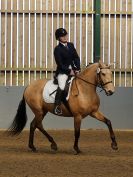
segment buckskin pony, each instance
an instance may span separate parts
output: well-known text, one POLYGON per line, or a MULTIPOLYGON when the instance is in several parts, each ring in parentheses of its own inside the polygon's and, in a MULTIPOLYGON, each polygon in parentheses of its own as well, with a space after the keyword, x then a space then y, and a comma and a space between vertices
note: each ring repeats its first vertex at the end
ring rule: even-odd
MULTIPOLYGON (((74 131, 75 139, 73 147, 77 154, 81 152, 79 147, 78 142, 80 135, 80 130, 82 119, 89 115, 106 124, 109 130, 111 141, 111 145, 112 149, 116 150, 118 149, 117 144, 111 123, 111 121, 104 116, 99 110, 100 103, 100 99, 96 91, 96 87, 102 88, 105 92, 107 96, 114 94, 114 88, 112 80, 112 73, 110 69, 110 66, 100 62, 92 64, 87 67, 79 74, 75 77, 72 83, 68 103, 69 109, 62 103, 61 107, 63 112, 61 116, 68 117, 74 117, 74 131)), ((42 121, 47 113, 49 112, 53 113, 54 104, 45 102, 42 95, 44 87, 47 81, 46 79, 41 79, 35 81, 25 88, 24 92, 23 97, 19 104, 17 112, 14 120, 8 130, 11 135, 16 135, 21 133, 26 124, 27 120, 26 107, 26 103, 28 104, 35 116, 33 120, 30 125, 29 143, 29 147, 32 151, 36 151, 34 144, 34 132, 37 127, 47 138, 51 144, 51 149, 57 150, 57 145, 53 138, 49 135, 47 131, 43 128, 42 121)))

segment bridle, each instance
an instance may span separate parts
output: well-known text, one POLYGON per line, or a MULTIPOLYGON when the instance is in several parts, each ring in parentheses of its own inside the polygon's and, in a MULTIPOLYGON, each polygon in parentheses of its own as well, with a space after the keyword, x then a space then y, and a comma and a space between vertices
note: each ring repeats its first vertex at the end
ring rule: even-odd
MULTIPOLYGON (((99 84, 95 84, 85 80, 85 79, 82 78, 77 75, 75 75, 75 82, 76 84, 76 79, 79 79, 88 84, 92 85, 96 87, 98 87, 102 89, 102 90, 100 91, 105 90, 104 87, 106 85, 110 83, 112 83, 112 81, 109 81, 105 83, 102 81, 100 75, 101 69, 105 69, 103 68, 98 68, 100 69, 98 73, 97 74, 97 83, 99 84)), ((77 84, 76 85, 77 87, 77 84)))
POLYGON ((113 82, 112 81, 112 80, 104 83, 101 79, 100 74, 101 70, 105 68, 100 68, 100 72, 98 73, 97 74, 97 80, 99 80, 98 83, 97 87, 102 88, 102 90, 105 90, 104 87, 106 85, 113 82))

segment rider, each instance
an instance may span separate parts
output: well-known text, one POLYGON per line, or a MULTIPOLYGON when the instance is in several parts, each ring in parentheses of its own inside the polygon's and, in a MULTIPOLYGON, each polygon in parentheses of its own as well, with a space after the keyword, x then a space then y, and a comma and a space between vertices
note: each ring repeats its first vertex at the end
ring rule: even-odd
POLYGON ((71 75, 78 74, 80 70, 80 59, 74 46, 73 44, 74 43, 68 42, 68 34, 65 28, 59 28, 55 31, 55 36, 57 41, 58 39, 59 43, 55 48, 54 51, 54 55, 57 66, 56 73, 56 79, 57 77, 59 88, 58 86, 57 92, 55 98, 55 104, 54 113, 58 115, 61 115, 62 113, 62 111, 60 107, 61 103, 61 99, 63 91, 65 87, 65 85, 69 75, 71 75))

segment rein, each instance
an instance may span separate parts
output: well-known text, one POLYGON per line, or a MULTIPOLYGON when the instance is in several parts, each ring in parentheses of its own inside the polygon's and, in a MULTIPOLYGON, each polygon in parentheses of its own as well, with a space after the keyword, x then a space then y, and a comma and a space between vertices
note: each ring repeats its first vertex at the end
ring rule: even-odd
POLYGON ((77 78, 87 83, 88 84, 90 84, 97 87, 97 85, 85 80, 80 77, 79 78, 76 74, 75 79, 77 78))
MULTIPOLYGON (((78 89, 76 81, 76 78, 81 80, 88 84, 92 85, 96 87, 102 88, 101 92, 102 91, 105 89, 103 87, 108 84, 113 82, 111 81, 109 81, 105 83, 102 82, 97 84, 94 84, 88 81, 87 81, 80 77, 76 75, 75 76, 75 82, 77 89, 78 89)), ((97 76, 100 76, 98 72, 97 76)), ((100 79, 99 80, 100 82, 100 79)))

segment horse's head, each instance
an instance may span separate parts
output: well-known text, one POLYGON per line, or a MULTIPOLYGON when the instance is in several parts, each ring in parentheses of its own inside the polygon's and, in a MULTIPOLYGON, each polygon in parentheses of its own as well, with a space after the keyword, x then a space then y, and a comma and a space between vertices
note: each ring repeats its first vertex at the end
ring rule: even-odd
POLYGON ((99 85, 105 92, 107 96, 109 96, 113 94, 115 90, 114 91, 114 86, 112 80, 112 71, 110 69, 110 65, 107 65, 101 62, 99 62, 99 67, 97 69, 98 79, 99 85))

